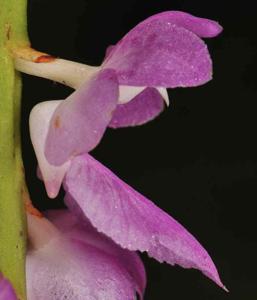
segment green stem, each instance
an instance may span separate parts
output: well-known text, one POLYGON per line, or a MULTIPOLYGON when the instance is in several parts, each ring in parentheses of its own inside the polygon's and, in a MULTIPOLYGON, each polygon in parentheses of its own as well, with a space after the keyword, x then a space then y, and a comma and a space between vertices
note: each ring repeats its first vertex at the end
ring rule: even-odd
POLYGON ((26 0, 0 0, 0 270, 11 282, 17 293, 18 298, 22 300, 26 299, 25 263, 26 245, 26 222, 23 199, 25 188, 25 184, 22 159, 21 156, 20 131, 20 115, 21 81, 20 76, 15 70, 12 55, 12 48, 19 47, 23 47, 28 45, 26 17, 26 0))

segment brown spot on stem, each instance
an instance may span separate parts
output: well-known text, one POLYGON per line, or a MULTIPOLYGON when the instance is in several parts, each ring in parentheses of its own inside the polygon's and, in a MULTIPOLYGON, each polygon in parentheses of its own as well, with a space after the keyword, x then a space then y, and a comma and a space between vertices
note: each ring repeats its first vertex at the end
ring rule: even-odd
POLYGON ((35 58, 34 62, 37 63, 46 63, 51 62, 55 60, 55 57, 54 57, 50 55, 40 55, 42 56, 37 56, 39 57, 35 58))
POLYGON ((54 127, 55 129, 59 129, 61 126, 61 121, 60 116, 56 116, 56 118, 54 120, 54 127))
POLYGON ((28 202, 25 204, 26 212, 34 216, 41 218, 43 218, 43 216, 41 212, 35 208, 31 202, 28 203, 28 202))
POLYGON ((10 40, 11 30, 11 25, 7 23, 5 26, 6 26, 6 36, 7 40, 10 40))
POLYGON ((26 189, 22 188, 22 196, 25 207, 26 212, 37 217, 42 218, 43 216, 39 210, 34 207, 28 193, 26 189))

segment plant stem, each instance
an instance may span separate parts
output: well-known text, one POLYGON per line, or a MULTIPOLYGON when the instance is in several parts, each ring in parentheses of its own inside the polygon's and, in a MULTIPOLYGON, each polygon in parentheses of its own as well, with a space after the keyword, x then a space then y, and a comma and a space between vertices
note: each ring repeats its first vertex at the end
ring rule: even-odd
POLYGON ((21 82, 20 75, 15 71, 11 48, 28 46, 26 15, 26 0, 0 0, 0 270, 11 282, 16 291, 18 298, 22 300, 26 299, 25 261, 26 247, 26 221, 23 199, 26 195, 26 190, 21 152, 20 133, 20 114, 21 82))

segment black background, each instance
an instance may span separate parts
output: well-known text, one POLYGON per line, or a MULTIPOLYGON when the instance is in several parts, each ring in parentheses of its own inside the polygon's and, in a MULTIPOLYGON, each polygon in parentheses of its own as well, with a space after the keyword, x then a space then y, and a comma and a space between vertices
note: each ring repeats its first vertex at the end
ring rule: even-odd
MULTIPOLYGON (((201 299, 233 299, 252 300, 257 299, 257 268, 256 204, 256 116, 257 112, 256 97, 257 92, 256 77, 256 22, 257 14, 253 1, 241 1, 240 5, 232 1, 195 1, 133 0, 123 1, 75 0, 71 1, 55 0, 30 0, 28 9, 30 38, 33 47, 59 57, 95 65, 101 64, 107 45, 115 43, 130 29, 146 17, 165 10, 180 10, 219 21, 224 27, 224 32, 218 38, 206 40, 213 59, 214 67, 214 79, 206 85, 195 88, 169 90, 171 105, 158 119, 142 127, 114 130, 108 129, 100 145, 93 151, 93 155, 131 185, 148 197, 178 220, 196 236, 210 253, 218 268, 224 283, 231 290, 228 295, 195 270, 189 270, 158 263, 143 254, 148 276, 148 283, 145 299, 201 299)), ((46 80, 24 76, 24 84, 22 128, 25 166, 29 188, 35 205, 40 209, 56 208, 62 206, 61 196, 58 200, 48 200, 42 184, 35 176, 36 160, 29 140, 28 125, 28 116, 32 106, 43 100, 65 98, 71 91, 70 89, 46 80)))

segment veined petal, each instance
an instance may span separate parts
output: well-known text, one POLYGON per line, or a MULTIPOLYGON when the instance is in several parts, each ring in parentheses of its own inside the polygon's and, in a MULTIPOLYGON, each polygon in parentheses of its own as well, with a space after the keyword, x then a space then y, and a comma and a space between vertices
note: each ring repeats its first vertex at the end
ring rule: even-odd
POLYGON ((203 41, 194 33, 188 29, 193 26, 182 27, 171 22, 166 18, 151 17, 134 28, 113 48, 106 59, 103 64, 103 68, 111 68, 117 71, 119 83, 123 85, 159 87, 168 87, 172 88, 179 87, 197 86, 205 83, 211 79, 212 75, 212 64, 207 47, 203 41))
POLYGON ((65 189, 78 204, 86 216, 97 229, 111 238, 124 248, 131 250, 145 251, 151 256, 161 262, 165 261, 172 265, 177 264, 185 268, 195 268, 201 271, 220 286, 224 287, 219 277, 218 273, 214 264, 207 252, 193 236, 175 220, 147 199, 118 178, 113 173, 87 154, 82 156, 77 157, 73 160, 70 168, 65 178, 65 189))
POLYGON ((112 117, 113 111, 115 110, 118 100, 118 84, 115 71, 106 69, 101 71, 89 81, 88 81, 57 107, 51 120, 47 137, 45 149, 45 154, 48 161, 54 165, 61 165, 76 155, 92 150, 100 141, 112 117))
POLYGON ((18 298, 17 298, 14 290, 11 285, 9 281, 2 276, 0 272, 0 300, 18 300, 18 298))
MULTIPOLYGON (((103 234, 97 232, 95 228, 91 224, 88 219, 84 215, 81 219, 78 214, 74 216, 74 209, 72 209, 72 213, 67 210, 52 210, 47 212, 47 217, 58 229, 64 233, 66 237, 78 240, 90 245, 114 257, 124 268, 128 273, 131 277, 135 287, 139 295, 143 298, 143 296, 146 284, 146 275, 143 263, 139 257, 136 252, 133 252, 122 248, 116 244, 109 238, 103 234)), ((67 202, 71 202, 73 207, 74 202, 71 198, 71 200, 67 199, 70 196, 66 195, 66 203, 67 202)), ((75 211, 80 210, 79 206, 75 211)))
POLYGON ((31 139, 35 152, 38 161, 40 174, 45 184, 46 189, 47 193, 50 198, 55 198, 58 193, 64 177, 66 172, 70 164, 69 160, 60 166, 55 166, 50 164, 47 160, 45 156, 44 151, 47 135, 49 129, 50 121, 56 109, 60 104, 62 100, 57 101, 48 101, 40 103, 35 106, 31 112, 29 124, 30 124, 30 133, 31 139))
POLYGON ((116 109, 113 115, 111 122, 109 123, 109 127, 116 128, 131 126, 141 125, 153 119, 159 115, 163 111, 164 107, 164 100, 162 96, 158 90, 154 88, 146 88, 129 102, 124 104, 119 104, 116 109))
MULTIPOLYGON (((47 299, 51 300, 62 299, 76 300, 95 299, 110 299, 119 300, 121 299, 130 300, 135 298, 136 289, 133 281, 130 275, 113 253, 109 253, 105 250, 103 242, 103 248, 97 244, 98 240, 100 245, 102 235, 95 230, 84 227, 83 230, 76 228, 67 235, 60 232, 59 237, 51 238, 48 243, 36 250, 30 249, 27 255, 26 267, 27 275, 27 285, 28 299, 35 300, 43 300, 47 299), (79 240, 80 233, 85 236, 79 240)), ((67 214, 62 220, 67 221, 67 214)), ((60 224, 60 217, 58 221, 60 224)))

